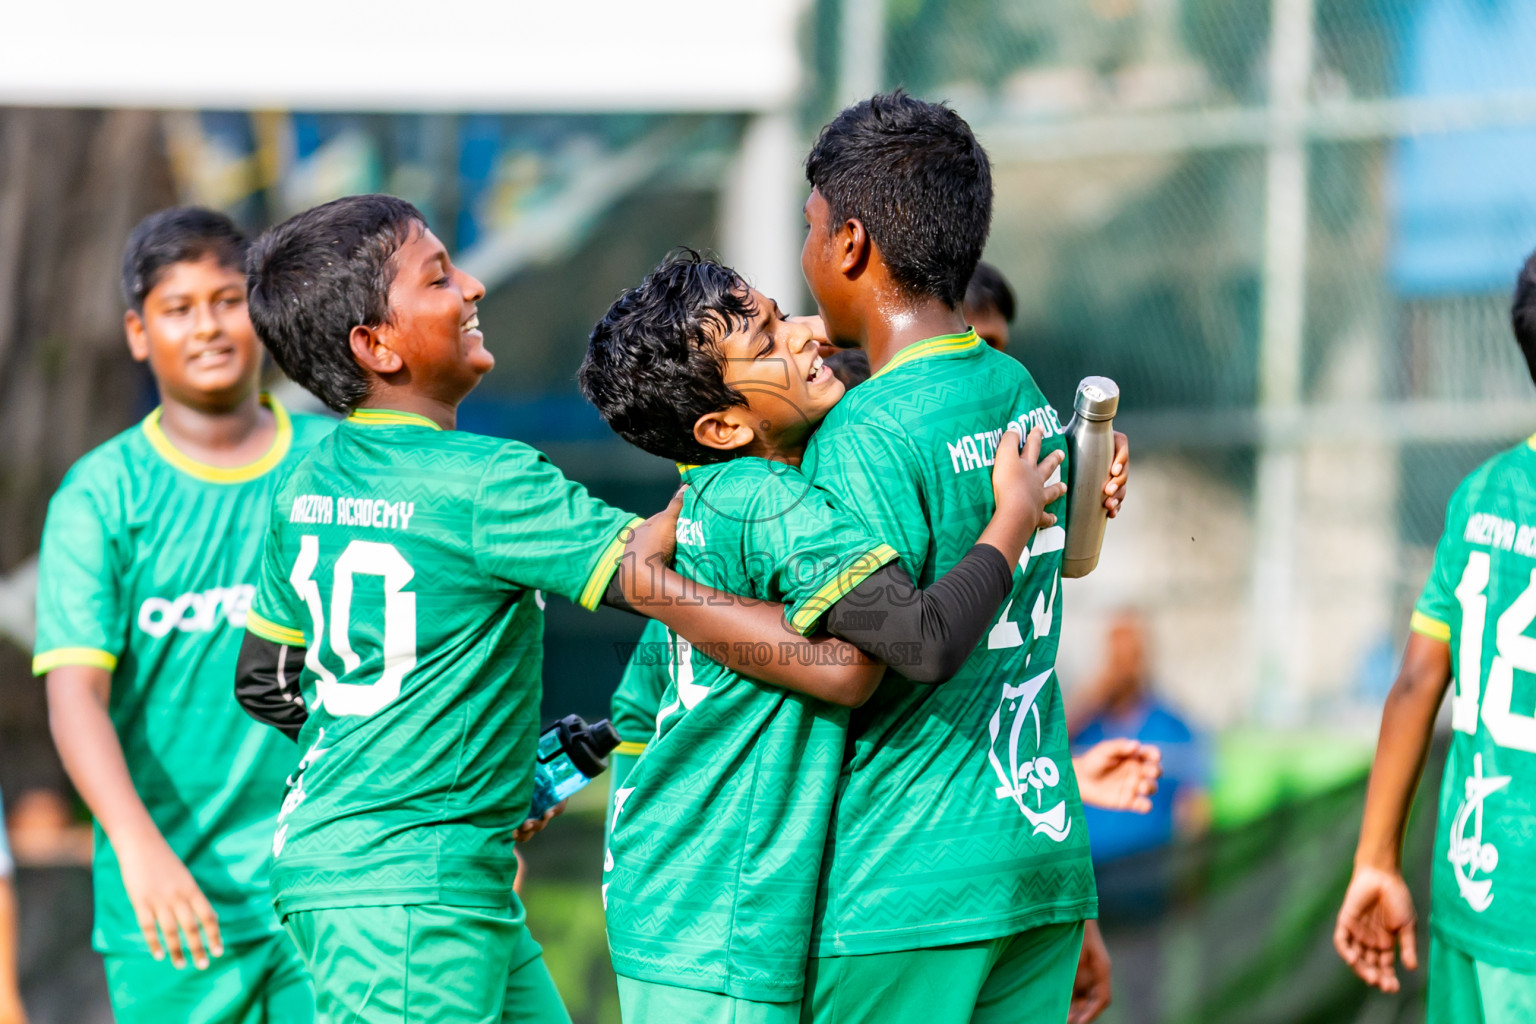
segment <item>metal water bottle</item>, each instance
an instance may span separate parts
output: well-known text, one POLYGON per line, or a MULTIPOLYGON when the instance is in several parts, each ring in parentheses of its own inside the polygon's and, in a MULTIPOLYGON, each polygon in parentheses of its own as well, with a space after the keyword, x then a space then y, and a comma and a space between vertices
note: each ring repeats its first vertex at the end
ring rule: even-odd
POLYGON ((1118 407, 1119 387, 1107 377, 1091 376, 1082 380, 1077 391, 1073 417, 1066 429, 1069 461, 1066 533, 1061 572, 1065 578, 1077 578, 1088 574, 1098 563, 1107 517, 1103 491, 1114 453, 1113 419, 1118 407))
POLYGON ((607 755, 620 744, 620 738, 607 718, 588 725, 579 715, 569 715, 549 726, 538 738, 533 795, 528 817, 539 818, 552 807, 581 789, 607 768, 607 755))

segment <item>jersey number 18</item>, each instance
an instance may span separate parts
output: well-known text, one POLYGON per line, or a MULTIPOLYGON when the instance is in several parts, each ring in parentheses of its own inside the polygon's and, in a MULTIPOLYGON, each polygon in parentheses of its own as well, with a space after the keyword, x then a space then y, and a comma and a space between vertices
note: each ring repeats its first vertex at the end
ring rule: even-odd
POLYGON ((1485 552, 1472 552, 1455 594, 1462 608, 1461 638, 1452 708, 1452 728, 1468 733, 1476 733, 1479 711, 1493 741, 1500 747, 1536 752, 1536 717, 1512 711, 1514 672, 1536 673, 1536 639, 1524 634, 1536 617, 1536 571, 1532 572, 1530 584, 1498 618, 1495 633, 1496 652, 1488 671, 1486 694, 1480 695, 1482 655, 1488 607, 1486 592, 1490 579, 1491 557, 1485 552))

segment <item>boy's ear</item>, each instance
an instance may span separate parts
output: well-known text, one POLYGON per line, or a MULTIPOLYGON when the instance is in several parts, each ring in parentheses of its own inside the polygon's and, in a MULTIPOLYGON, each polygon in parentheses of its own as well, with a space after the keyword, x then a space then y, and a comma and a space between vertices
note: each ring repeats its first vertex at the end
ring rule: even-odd
POLYGON ((379 329, 357 324, 350 330, 349 341, 352 352, 359 364, 376 375, 383 376, 395 373, 404 367, 403 359, 387 342, 379 329))
POLYGON ((124 324, 127 344, 133 359, 138 362, 146 362, 149 355, 149 344, 141 315, 135 309, 129 309, 124 315, 124 324))
POLYGON ((756 436, 751 424, 751 412, 742 406, 734 406, 726 410, 704 414, 695 423, 693 433, 695 438, 702 446, 724 451, 731 451, 748 445, 756 436))
POLYGON ((842 224, 835 239, 836 255, 839 271, 846 276, 851 277, 856 276, 868 262, 872 243, 863 223, 856 218, 850 218, 842 224))

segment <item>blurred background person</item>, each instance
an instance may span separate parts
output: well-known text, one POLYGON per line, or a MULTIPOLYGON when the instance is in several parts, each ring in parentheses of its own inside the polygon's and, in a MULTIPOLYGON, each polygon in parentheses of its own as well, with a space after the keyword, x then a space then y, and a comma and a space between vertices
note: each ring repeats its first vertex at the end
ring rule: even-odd
POLYGON ((0 1024, 26 1024, 26 1015, 20 999, 16 951, 17 922, 14 892, 12 884, 13 864, 6 836, 3 799, 0 797, 0 1024))
POLYGON ((1010 325, 1016 313, 1016 301, 1013 289, 997 267, 984 261, 979 263, 967 288, 963 303, 963 314, 980 337, 996 350, 1003 351, 1007 349, 1010 341, 1010 325))
POLYGON ((93 842, 91 826, 76 820, 65 797, 55 788, 35 786, 23 790, 9 803, 7 819, 12 853, 15 860, 25 866, 88 866, 91 861, 93 842))
POLYGON ((1067 699, 1067 721, 1075 755, 1106 739, 1129 738, 1157 746, 1162 752, 1163 775, 1146 814, 1085 808, 1095 864, 1165 846, 1176 838, 1202 835, 1210 823, 1210 765, 1206 740, 1174 707, 1158 698, 1153 688, 1146 621, 1138 612, 1122 611, 1111 620, 1104 645, 1104 664, 1097 677, 1067 699))

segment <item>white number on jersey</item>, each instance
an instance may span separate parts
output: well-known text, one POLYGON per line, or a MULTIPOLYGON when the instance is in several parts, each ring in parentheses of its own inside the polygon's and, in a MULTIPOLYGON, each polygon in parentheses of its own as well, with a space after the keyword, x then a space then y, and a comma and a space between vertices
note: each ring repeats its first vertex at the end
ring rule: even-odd
POLYGON ((1488 609, 1486 591, 1490 578, 1491 560, 1487 552, 1472 552, 1455 593, 1462 609, 1461 637, 1452 708, 1453 729, 1475 734, 1479 711, 1493 741, 1500 747, 1536 752, 1536 717, 1512 711, 1514 672, 1536 673, 1536 639, 1525 634, 1536 617, 1536 571, 1532 572, 1530 584, 1498 618, 1495 629, 1496 653, 1489 668, 1485 693, 1480 694, 1482 653, 1488 609))
POLYGON ((366 683, 343 683, 322 663, 321 648, 327 635, 319 587, 312 577, 319 560, 319 538, 313 535, 302 536, 300 552, 289 579, 311 614, 314 639, 306 653, 305 664, 317 676, 318 706, 337 716, 369 716, 383 709, 399 695, 405 675, 415 666, 417 658, 417 626, 415 593, 403 589, 415 572, 398 549, 389 543, 352 540, 335 563, 332 581, 330 646, 343 665, 343 675, 356 671, 362 664, 349 639, 354 576, 363 575, 382 576, 384 593, 383 668, 376 680, 366 683))

